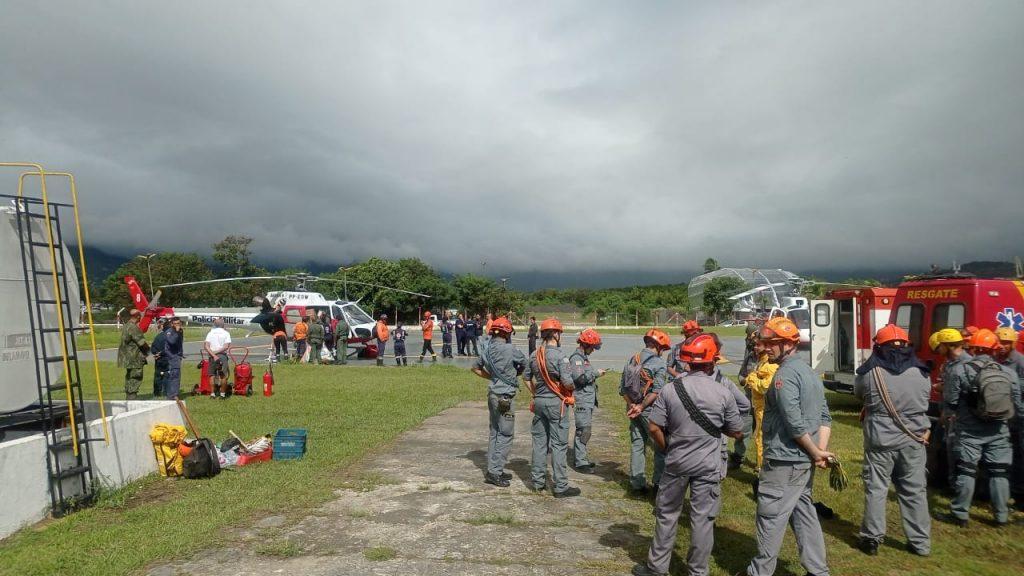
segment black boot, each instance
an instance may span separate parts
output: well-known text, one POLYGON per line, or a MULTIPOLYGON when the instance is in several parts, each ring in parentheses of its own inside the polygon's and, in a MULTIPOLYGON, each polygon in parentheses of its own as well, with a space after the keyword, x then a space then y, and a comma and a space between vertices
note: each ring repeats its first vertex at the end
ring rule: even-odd
POLYGON ((497 476, 490 474, 485 474, 485 483, 499 487, 510 487, 510 481, 497 476))
POLYGON ((878 554, 879 543, 874 540, 862 538, 859 542, 858 546, 861 551, 867 555, 874 556, 878 554))

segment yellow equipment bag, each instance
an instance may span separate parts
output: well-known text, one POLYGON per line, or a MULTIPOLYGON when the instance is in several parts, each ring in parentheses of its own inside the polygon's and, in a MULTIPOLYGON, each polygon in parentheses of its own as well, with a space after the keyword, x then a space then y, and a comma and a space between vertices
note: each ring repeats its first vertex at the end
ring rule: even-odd
POLYGON ((186 427, 163 423, 159 423, 154 426, 149 435, 153 444, 154 452, 160 474, 165 477, 172 476, 181 476, 183 468, 183 461, 178 452, 178 446, 186 436, 186 427))

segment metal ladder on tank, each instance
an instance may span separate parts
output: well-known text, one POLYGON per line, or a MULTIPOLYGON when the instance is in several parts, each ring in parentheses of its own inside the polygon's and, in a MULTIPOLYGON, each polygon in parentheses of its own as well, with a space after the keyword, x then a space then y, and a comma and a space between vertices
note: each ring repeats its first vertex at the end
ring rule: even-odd
MULTIPOLYGON (((71 178, 73 204, 50 202, 47 198, 44 174, 54 174, 41 172, 24 174, 19 182, 18 199, 15 204, 26 295, 28 301, 33 350, 37 366, 36 373, 40 418, 43 423, 47 447, 46 455, 52 516, 59 517, 91 503, 96 493, 89 442, 103 441, 109 437, 101 395, 100 410, 103 415, 104 438, 90 439, 84 406, 73 319, 78 311, 71 308, 67 269, 75 264, 66 261, 61 223, 61 209, 72 209, 81 252, 81 234, 77 216, 77 195, 71 178), (25 175, 40 176, 42 198, 30 198, 23 195, 23 183, 25 175), (62 427, 59 421, 63 414, 54 393, 64 390, 64 398, 67 404, 68 427, 62 427), (41 290, 44 284, 50 284, 53 293, 47 295, 41 290), (46 257, 39 262, 37 249, 45 249, 46 257), (59 346, 52 350, 52 335, 56 335, 59 346), (33 223, 39 223, 43 234, 35 232, 33 223), (62 380, 51 384, 59 374, 62 380), (56 319, 55 325, 46 319, 56 319)), ((88 283, 83 268, 84 290, 91 321, 91 304, 88 297, 88 283)))

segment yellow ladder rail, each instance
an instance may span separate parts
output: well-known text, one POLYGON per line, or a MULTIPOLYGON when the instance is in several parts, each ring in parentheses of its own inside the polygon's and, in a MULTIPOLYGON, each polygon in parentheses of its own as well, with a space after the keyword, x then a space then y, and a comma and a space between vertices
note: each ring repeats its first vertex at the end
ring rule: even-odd
MULTIPOLYGON (((70 420, 73 452, 76 458, 79 454, 79 446, 73 399, 70 383, 70 367, 67 348, 67 336, 64 326, 63 312, 59 303, 62 298, 58 281, 52 224, 49 213, 49 204, 46 186, 45 172, 40 164, 30 163, 0 163, 0 166, 15 166, 35 168, 40 178, 40 189, 44 215, 47 230, 48 246, 51 263, 51 273, 54 290, 54 297, 58 304, 55 307, 57 311, 58 331, 61 340, 62 360, 64 374, 66 394, 69 402, 69 414, 70 420)), ((18 199, 24 198, 23 180, 19 178, 18 193, 18 199)))
MULTIPOLYGON (((79 217, 77 190, 73 174, 65 172, 44 172, 45 176, 66 177, 69 181, 80 261, 82 272, 82 283, 85 296, 86 312, 94 364, 94 371, 97 388, 99 406, 105 443, 109 445, 110 441, 108 424, 106 416, 100 372, 98 362, 98 354, 95 339, 95 329, 92 312, 92 308, 84 250, 84 246, 79 217)), ((24 180, 27 176, 37 176, 41 173, 28 172, 21 174, 20 178, 24 180)))

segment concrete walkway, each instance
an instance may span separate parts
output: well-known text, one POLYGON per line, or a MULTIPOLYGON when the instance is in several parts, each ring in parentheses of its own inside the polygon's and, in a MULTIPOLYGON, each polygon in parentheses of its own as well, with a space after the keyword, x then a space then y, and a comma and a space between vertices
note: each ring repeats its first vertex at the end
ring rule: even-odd
POLYGON ((622 463, 628 460, 621 421, 604 408, 597 411, 591 445, 598 474, 582 475, 570 470, 570 483, 583 489, 580 498, 560 499, 528 491, 531 413, 522 409, 517 412, 517 429, 510 470, 514 475, 511 488, 502 489, 483 484, 487 414, 484 402, 471 402, 448 410, 401 436, 395 443, 364 460, 337 493, 337 498, 295 523, 288 523, 282 515, 261 519, 252 527, 225 536, 226 548, 204 552, 189 560, 151 568, 149 574, 159 576, 182 574, 233 575, 266 575, 289 574, 324 575, 406 574, 417 575, 538 575, 625 574, 645 552, 648 540, 638 534, 651 532, 622 520, 651 509, 648 502, 627 497, 622 463))

